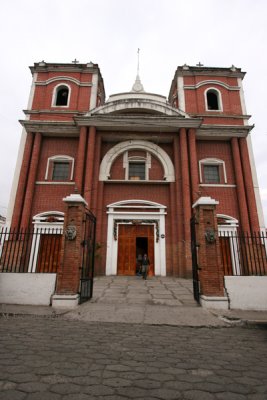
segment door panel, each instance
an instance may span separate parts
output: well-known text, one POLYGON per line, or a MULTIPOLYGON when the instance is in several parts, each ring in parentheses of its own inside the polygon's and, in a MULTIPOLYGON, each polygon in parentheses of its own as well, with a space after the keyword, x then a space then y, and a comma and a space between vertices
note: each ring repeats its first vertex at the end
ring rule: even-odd
POLYGON ((150 262, 150 270, 149 274, 150 276, 154 275, 154 225, 127 225, 119 224, 118 241, 118 258, 117 271, 118 275, 136 275, 136 237, 146 237, 148 240, 148 255, 150 262))
POLYGON ((221 252, 221 257, 223 265, 224 271, 224 275, 233 275, 232 267, 231 254, 230 245, 230 241, 229 237, 219 237, 219 240, 221 252))
POLYGON ((40 239, 40 244, 36 272, 53 273, 57 272, 58 266, 59 268, 60 258, 61 242, 62 236, 54 234, 41 234, 40 239))

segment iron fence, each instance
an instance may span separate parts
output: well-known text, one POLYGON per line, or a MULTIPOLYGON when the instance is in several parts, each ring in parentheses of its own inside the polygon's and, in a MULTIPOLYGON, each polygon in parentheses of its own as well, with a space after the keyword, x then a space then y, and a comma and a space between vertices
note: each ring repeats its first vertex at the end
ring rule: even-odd
POLYGON ((82 264, 80 282, 80 304, 92 298, 93 294, 94 265, 95 251, 95 243, 96 223, 96 219, 91 211, 87 210, 84 217, 84 235, 83 240, 81 244, 82 248, 82 264))
POLYGON ((219 232, 219 238, 221 257, 225 275, 237 275, 241 276, 258 275, 258 276, 267 275, 267 236, 266 232, 259 232, 251 234, 237 231, 226 231, 219 232))
POLYGON ((61 249, 62 233, 62 228, 40 228, 32 230, 18 230, 6 228, 0 228, 0 273, 32 273, 36 272, 41 273, 56 273, 59 266, 61 249))

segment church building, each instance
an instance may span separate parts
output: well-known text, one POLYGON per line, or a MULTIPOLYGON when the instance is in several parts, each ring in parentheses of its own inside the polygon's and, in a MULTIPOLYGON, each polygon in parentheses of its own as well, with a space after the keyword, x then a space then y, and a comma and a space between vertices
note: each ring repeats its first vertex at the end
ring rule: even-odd
POLYGON ((8 222, 13 229, 63 228, 65 208, 63 199, 72 194, 81 194, 96 219, 96 248, 95 275, 135 275, 138 255, 149 254, 151 275, 189 277, 192 271, 190 225, 194 203, 201 197, 210 197, 218 201, 217 212, 219 234, 225 229, 253 232, 265 228, 250 138, 252 128, 246 111, 242 83, 245 73, 235 67, 225 68, 183 65, 176 68, 168 96, 145 92, 138 73, 131 91, 111 95, 106 100, 103 77, 97 64, 72 63, 68 64, 48 63, 41 61, 30 68, 33 77, 28 107, 25 111, 26 118, 21 122, 23 129, 9 207, 8 222))

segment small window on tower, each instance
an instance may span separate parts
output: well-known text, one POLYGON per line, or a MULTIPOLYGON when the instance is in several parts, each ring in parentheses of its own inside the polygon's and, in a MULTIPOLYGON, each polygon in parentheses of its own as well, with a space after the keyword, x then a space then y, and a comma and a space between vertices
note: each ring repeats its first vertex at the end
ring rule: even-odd
POLYGON ((146 178, 146 166, 145 162, 129 162, 129 180, 145 180, 146 178))
POLYGON ((64 86, 62 86, 58 88, 56 95, 56 100, 55 105, 58 106, 66 106, 68 105, 68 101, 69 91, 68 87, 64 86))
POLYGON ((205 183, 214 184, 219 184, 220 182, 220 176, 219 165, 204 165, 203 167, 204 181, 205 183))
POLYGON ((218 91, 214 89, 209 89, 206 93, 206 106, 207 110, 216 110, 221 111, 222 107, 221 106, 220 95, 219 91, 218 91))
POLYGON ((53 163, 52 180, 55 181, 65 181, 70 179, 70 162, 66 161, 54 161, 53 163))

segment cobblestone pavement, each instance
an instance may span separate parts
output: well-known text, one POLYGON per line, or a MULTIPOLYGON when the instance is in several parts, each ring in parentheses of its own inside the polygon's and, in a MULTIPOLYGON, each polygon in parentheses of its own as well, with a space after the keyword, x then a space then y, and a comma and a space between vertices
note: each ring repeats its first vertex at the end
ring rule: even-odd
POLYGON ((267 400, 267 330, 263 327, 193 328, 187 327, 88 322, 65 320, 61 317, 53 318, 2 315, 0 319, 0 400, 88 400, 100 399, 109 400, 137 399, 232 400, 267 400))

